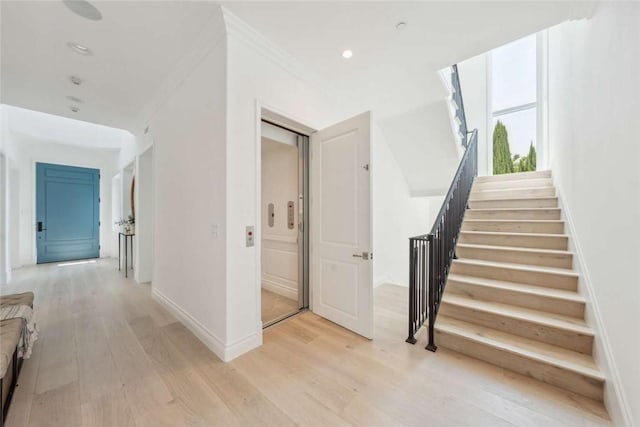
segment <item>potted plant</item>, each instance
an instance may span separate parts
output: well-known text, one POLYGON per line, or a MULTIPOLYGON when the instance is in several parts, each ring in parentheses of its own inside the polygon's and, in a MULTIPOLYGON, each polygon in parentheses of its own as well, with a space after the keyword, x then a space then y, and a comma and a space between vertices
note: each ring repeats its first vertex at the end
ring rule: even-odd
POLYGON ((115 224, 121 227, 122 231, 126 234, 134 234, 135 219, 133 215, 129 215, 127 219, 122 218, 118 221, 115 222, 115 224))

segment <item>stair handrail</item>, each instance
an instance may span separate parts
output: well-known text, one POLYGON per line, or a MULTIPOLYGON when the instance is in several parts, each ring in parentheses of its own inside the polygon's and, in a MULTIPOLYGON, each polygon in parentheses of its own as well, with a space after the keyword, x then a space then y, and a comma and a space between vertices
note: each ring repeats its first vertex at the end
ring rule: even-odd
POLYGON ((477 156, 478 134, 477 128, 467 133, 467 127, 457 66, 453 65, 452 83, 459 99, 456 103, 457 107, 463 110, 460 114, 460 130, 463 136, 463 144, 466 148, 440 210, 429 233, 409 238, 410 251, 409 288, 409 335, 406 342, 413 344, 417 342, 414 336, 428 319, 428 344, 426 348, 431 351, 436 351, 434 331, 435 322, 452 262, 455 257, 455 249, 474 180, 477 175, 477 156))
POLYGON ((467 138, 469 134, 464 106, 459 72, 457 64, 452 65, 451 82, 453 90, 452 94, 452 98, 457 108, 456 111, 456 116, 459 122, 459 131, 462 141, 462 145, 466 148, 469 142, 467 138))

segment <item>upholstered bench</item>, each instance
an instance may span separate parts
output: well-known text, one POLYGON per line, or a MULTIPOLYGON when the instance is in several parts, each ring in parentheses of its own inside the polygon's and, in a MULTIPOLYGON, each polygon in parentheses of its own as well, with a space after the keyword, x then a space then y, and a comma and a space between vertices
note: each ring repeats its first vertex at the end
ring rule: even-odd
MULTIPOLYGON (((0 321, 0 388, 1 394, 0 417, 0 427, 4 425, 4 421, 16 386, 23 359, 18 357, 18 346, 25 326, 23 318, 13 318, 0 321)), ((0 307, 27 305, 33 308, 34 298, 34 292, 26 292, 22 293, 7 295, 0 295, 0 307)))
POLYGON ((0 425, 4 425, 7 410, 9 406, 17 381, 20 365, 18 359, 18 345, 23 329, 23 319, 18 318, 16 319, 9 319, 0 321, 0 384, 2 403, 0 410, 2 416, 0 420, 0 425))
POLYGON ((0 306, 9 305, 28 305, 33 307, 34 297, 34 292, 25 292, 23 293, 14 294, 8 295, 0 295, 0 306))

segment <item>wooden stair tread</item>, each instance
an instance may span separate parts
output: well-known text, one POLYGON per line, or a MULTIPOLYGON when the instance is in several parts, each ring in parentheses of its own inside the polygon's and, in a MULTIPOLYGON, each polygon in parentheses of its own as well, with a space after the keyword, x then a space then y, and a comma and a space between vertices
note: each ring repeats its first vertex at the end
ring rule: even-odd
POLYGON ((606 376, 598 369, 592 356, 587 355, 552 345, 529 339, 476 324, 466 322, 442 315, 437 318, 435 328, 441 331, 463 336, 468 339, 486 344, 509 352, 514 353, 564 369, 572 371, 604 383, 606 376))
POLYGON ((555 196, 541 197, 509 197, 503 198, 481 199, 475 199, 471 196, 475 193, 471 192, 469 200, 473 202, 473 201, 480 202, 503 201, 532 201, 549 200, 553 200, 557 201, 559 199, 555 196))
POLYGON ((546 249, 532 248, 512 246, 484 245, 480 244, 458 243, 457 246, 461 247, 479 249, 500 250, 512 252, 531 253, 538 254, 561 255, 573 255, 573 253, 569 251, 546 249))
POLYGON ((469 208, 468 211, 481 212, 522 212, 531 211, 535 212, 546 211, 561 211, 561 208, 537 208, 531 207, 533 208, 469 208))
POLYGON ((448 280, 453 280, 474 285, 492 288, 508 290, 518 292, 525 294, 544 296, 575 302, 586 303, 585 299, 576 292, 552 288, 547 288, 538 286, 498 280, 464 275, 454 274, 452 273, 448 275, 448 280))
POLYGON ((476 177, 476 181, 481 182, 503 181, 508 180, 539 179, 544 177, 549 178, 551 177, 551 170, 543 170, 541 171, 517 172, 517 173, 494 175, 490 175, 480 176, 476 177))
POLYGON ((486 312, 505 317, 520 319, 529 322, 577 333, 582 335, 593 336, 594 334, 593 330, 587 326, 584 320, 520 307, 512 305, 476 300, 465 296, 445 293, 442 299, 443 302, 476 310, 486 312))
POLYGON ((552 237, 556 238, 558 237, 567 238, 570 237, 566 234, 560 234, 538 233, 523 233, 509 232, 487 231, 482 231, 462 230, 461 234, 487 235, 498 235, 502 236, 523 237, 552 237))
POLYGON ((488 222, 511 223, 565 223, 561 220, 548 220, 526 219, 482 219, 470 218, 463 221, 466 222, 471 222, 469 221, 478 222, 482 222, 486 223, 488 222))
POLYGON ((480 265, 492 267, 500 269, 508 269, 524 271, 529 271, 554 274, 572 277, 577 277, 579 276, 575 271, 567 269, 523 264, 518 264, 481 260, 477 260, 465 258, 461 258, 453 261, 455 263, 480 265))
POLYGON ((556 188, 552 185, 547 185, 543 186, 520 187, 494 188, 481 188, 477 186, 472 187, 472 190, 471 194, 475 193, 492 192, 526 192, 532 190, 536 190, 541 189, 546 190, 550 188, 556 188))

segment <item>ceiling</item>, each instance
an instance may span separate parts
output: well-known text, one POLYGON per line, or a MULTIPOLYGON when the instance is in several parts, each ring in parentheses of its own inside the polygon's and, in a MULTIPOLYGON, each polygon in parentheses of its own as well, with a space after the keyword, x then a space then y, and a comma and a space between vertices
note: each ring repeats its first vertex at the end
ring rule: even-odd
MULTIPOLYGON (((314 70, 364 109, 374 109, 379 117, 389 117, 416 109, 446 96, 436 70, 566 19, 585 15, 580 2, 477 2, 456 2, 225 2, 223 6, 314 70), (353 58, 346 60, 340 56, 344 49, 354 50, 353 58), (398 22, 406 22, 406 28, 400 31, 395 28, 398 22)), ((218 4, 206 1, 92 1, 102 14, 103 20, 93 21, 74 14, 60 0, 46 2, 36 1, 1 1, 1 67, 0 102, 20 107, 133 131, 141 130, 141 115, 162 89, 165 81, 189 48, 197 45, 204 32, 221 22, 213 19, 218 11, 218 4), (79 55, 67 47, 68 42, 81 43, 94 51, 92 56, 79 55), (68 80, 72 74, 85 79, 81 86, 75 86, 68 80), (69 101, 69 95, 83 99, 81 103, 69 101), (74 104, 81 110, 74 113, 68 108, 74 104)))
POLYGON ((132 142, 133 135, 125 130, 54 115, 7 105, 3 105, 2 110, 7 119, 7 131, 18 138, 25 137, 40 141, 45 141, 82 146, 88 148, 104 148, 118 150, 127 144, 132 142))
POLYGON ((92 1, 102 14, 104 19, 96 21, 83 18, 70 11, 61 1, 1 1, 1 103, 133 131, 143 109, 160 89, 168 74, 185 53, 185 49, 194 44, 205 26, 218 9, 216 4, 209 2, 92 1), (80 55, 68 48, 67 42, 75 42, 87 46, 95 53, 91 56, 80 55), (68 80, 72 74, 85 79, 81 86, 75 86, 68 80), (81 103, 70 101, 68 95, 83 99, 81 103), (81 110, 75 114, 68 108, 73 104, 81 110))
POLYGON ((440 69, 571 18, 582 17, 588 13, 594 3, 566 2, 488 2, 482 1, 464 2, 223 2, 225 8, 320 74, 343 92, 358 100, 364 109, 372 109, 381 117, 397 115, 444 98, 446 93, 437 73, 440 69), (353 50, 353 58, 346 60, 340 55, 346 49, 353 50), (407 24, 401 31, 395 28, 400 21, 407 24))

